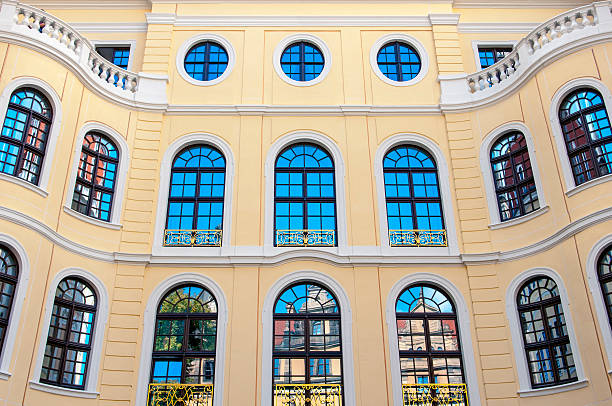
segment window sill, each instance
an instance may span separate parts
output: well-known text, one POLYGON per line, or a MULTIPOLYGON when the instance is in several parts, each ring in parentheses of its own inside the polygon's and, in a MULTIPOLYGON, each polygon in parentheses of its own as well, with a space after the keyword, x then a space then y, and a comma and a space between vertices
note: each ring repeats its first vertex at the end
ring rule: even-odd
POLYGON ((588 181, 572 188, 565 192, 566 196, 570 197, 587 189, 612 180, 612 174, 609 174, 604 176, 588 181))
POLYGON ((120 230, 123 226, 120 224, 107 222, 92 218, 76 211, 64 205, 64 212, 78 219, 89 223, 98 226, 114 230, 120 230))
POLYGON ((8 380, 12 375, 12 374, 6 371, 0 371, 0 380, 8 380))
POLYGON ((8 175, 0 172, 0 179, 9 182, 23 187, 27 189, 36 193, 45 198, 48 196, 48 192, 47 192, 38 186, 31 184, 31 183, 14 176, 8 175))
POLYGON ((518 391, 519 397, 527 397, 542 396, 565 392, 585 387, 589 384, 587 379, 583 379, 576 382, 574 382, 557 386, 537 389, 520 390, 518 391))
POLYGON ((65 388, 33 381, 30 381, 29 384, 30 388, 44 392, 60 395, 74 397, 91 399, 95 399, 99 396, 99 392, 92 392, 84 390, 80 390, 65 388))
POLYGON ((549 211, 549 206, 544 206, 526 215, 510 220, 498 223, 491 224, 488 226, 491 230, 495 230, 513 226, 529 221, 549 211))

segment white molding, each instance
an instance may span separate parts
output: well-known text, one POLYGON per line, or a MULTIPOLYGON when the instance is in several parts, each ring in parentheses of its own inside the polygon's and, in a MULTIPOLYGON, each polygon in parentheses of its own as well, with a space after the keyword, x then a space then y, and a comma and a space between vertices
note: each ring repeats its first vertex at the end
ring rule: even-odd
POLYGON ((73 159, 64 206, 69 211, 63 210, 73 216, 99 226, 104 226, 108 228, 117 229, 122 228, 120 223, 126 188, 127 178, 127 173, 130 167, 130 153, 128 144, 124 137, 108 125, 98 122, 87 122, 81 128, 76 138, 73 154, 73 159), (102 221, 77 212, 71 208, 79 164, 82 151, 84 138, 88 132, 98 132, 108 137, 117 146, 119 155, 119 161, 116 171, 115 185, 110 220, 109 222, 102 221))
POLYGON ((179 137, 166 149, 160 165, 160 183, 154 228, 153 255, 177 255, 189 257, 207 256, 216 257, 228 255, 232 252, 231 243, 234 181, 235 161, 231 147, 219 136, 206 133, 193 133, 179 137), (172 166, 175 157, 182 149, 195 144, 202 144, 209 145, 219 150, 226 161, 223 218, 222 247, 164 247, 163 245, 168 205, 168 199, 172 166))
POLYGON ((514 48, 518 41, 490 41, 472 40, 471 42, 476 64, 476 68, 479 70, 484 69, 481 64, 479 53, 479 47, 510 47, 514 48))
MULTIPOLYGON (((128 22, 72 22, 71 26, 80 32, 89 33, 142 33, 147 32, 148 27, 148 23, 128 22)), ((91 40, 92 44, 98 41, 96 40, 91 40)))
POLYGON ((542 8, 571 8, 583 5, 588 2, 577 0, 546 0, 542 1, 524 0, 516 0, 512 2, 509 2, 505 0, 453 0, 453 6, 457 8, 510 8, 508 9, 519 8, 535 9, 542 8))
POLYGON ((80 398, 95 399, 99 396, 99 392, 84 390, 79 390, 51 385, 43 383, 33 380, 29 381, 29 387, 32 389, 57 395, 80 398))
POLYGON ((410 35, 402 33, 394 33, 385 35, 377 40, 372 46, 370 50, 370 64, 373 71, 378 78, 389 85, 401 87, 414 85, 424 79, 429 69, 429 55, 425 47, 417 39, 410 35), (415 49, 421 60, 421 68, 417 76, 410 80, 401 82, 392 80, 385 76, 379 68, 377 60, 377 56, 380 49, 388 43, 394 41, 398 41, 407 43, 415 49))
POLYGON ((349 298, 341 284, 331 277, 321 272, 310 270, 303 270, 290 273, 281 277, 269 288, 264 300, 261 320, 262 326, 261 405, 272 405, 272 381, 273 323, 274 305, 278 296, 292 283, 301 282, 312 282, 319 283, 329 290, 337 299, 341 315, 341 327, 342 367, 344 387, 343 392, 345 406, 356 406, 354 368, 352 329, 353 317, 349 298))
MULTIPOLYGON (((99 46, 104 47, 123 47, 127 46, 130 50, 129 53, 127 70, 131 70, 133 62, 134 51, 136 47, 136 40, 90 40, 90 41, 94 47, 94 49, 99 46)), ((108 61, 112 63, 114 61, 108 61)), ((109 32, 108 30, 104 32, 109 32)))
POLYGON ((459 33, 517 33, 527 34, 537 27, 540 23, 510 22, 479 22, 463 23, 461 22, 457 24, 459 33))
POLYGON ((509 220, 499 223, 493 224, 489 224, 488 227, 492 230, 496 230, 505 228, 517 225, 522 223, 527 222, 542 215, 546 213, 550 210, 550 206, 543 206, 528 214, 509 220))
POLYGON ((609 234, 599 240, 591 249, 587 256, 585 273, 586 272, 589 289, 593 298, 593 302, 597 319, 601 333, 603 344, 608 361, 607 367, 611 369, 612 363, 612 327, 608 315, 607 308, 599 280, 598 271, 598 261, 600 256, 608 249, 612 247, 612 234, 609 234))
MULTIPOLYGON (((491 148, 496 141, 501 137, 511 132, 520 132, 525 138, 534 181, 538 197, 539 207, 542 208, 547 206, 538 165, 535 145, 533 137, 528 127, 523 122, 508 122, 496 128, 487 134, 481 143, 479 157, 481 170, 483 177, 488 208, 491 228, 497 227, 518 219, 517 218, 502 222, 500 216, 496 191, 491 167, 490 154, 491 148)), ((526 215, 535 213, 535 211, 526 215)), ((511 223, 516 224, 517 222, 511 223)))
POLYGON ((39 184, 27 188, 42 195, 49 192, 47 191, 58 139, 63 130, 62 125, 62 120, 63 116, 61 99, 53 87, 39 78, 31 77, 22 77, 9 81, 4 88, 0 97, 0 116, 4 121, 12 93, 19 88, 26 87, 31 87, 41 92, 47 97, 52 109, 52 115, 51 128, 47 136, 47 142, 39 177, 39 184), (40 189, 40 192, 36 189, 40 189))
POLYGON ((213 104, 201 105, 182 105, 175 104, 167 106, 166 115, 196 115, 233 116, 348 116, 395 116, 418 115, 437 115, 442 114, 439 105, 391 105, 387 106, 381 105, 217 105, 213 104))
MULTIPOLYGON (((609 118, 612 105, 612 94, 606 85, 597 79, 590 77, 579 78, 574 79, 566 83, 557 90, 551 100, 549 114, 549 120, 558 153, 566 188, 566 193, 569 197, 578 192, 573 190, 582 187, 580 190, 586 189, 588 183, 595 181, 600 178, 595 179, 577 186, 573 175, 565 141, 558 114, 561 104, 566 96, 573 91, 583 87, 592 88, 601 94, 609 118)), ((607 175, 602 178, 612 178, 607 175)), ((594 182, 592 185, 599 184, 594 182)))
POLYGON ((98 397, 97 387, 101 374, 101 362, 104 338, 108 321, 109 307, 109 297, 107 289, 101 280, 94 274, 83 269, 74 267, 64 269, 55 275, 46 294, 46 298, 44 310, 44 315, 32 379, 29 384, 31 388, 64 395, 80 397, 98 397), (47 342, 51 313, 54 303, 55 292, 59 283, 66 277, 77 277, 81 278, 90 284, 96 293, 97 305, 95 319, 95 323, 91 345, 91 349, 84 390, 77 390, 41 383, 40 378, 45 349, 47 342))
POLYGON ((428 17, 432 26, 435 25, 457 25, 459 22, 460 14, 456 13, 429 13, 428 17))
POLYGON ((223 406, 226 347, 226 333, 228 318, 228 304, 222 289, 214 280, 207 276, 197 273, 180 273, 172 276, 159 283, 148 297, 143 319, 142 332, 142 339, 138 377, 138 384, 136 390, 135 406, 145 406, 146 404, 150 377, 151 361, 157 312, 157 307, 163 296, 176 286, 186 282, 202 285, 213 295, 217 303, 217 330, 215 364, 214 389, 213 406, 223 406))
POLYGON ((117 223, 111 223, 100 220, 86 215, 76 211, 70 207, 66 206, 63 206, 63 211, 67 214, 75 218, 93 225, 114 230, 120 230, 122 227, 122 225, 117 223))
POLYGON ((397 134, 387 138, 378 146, 374 161, 374 172, 378 201, 380 241, 382 253, 389 255, 413 255, 437 257, 458 255, 459 251, 454 210, 450 185, 450 175, 445 156, 438 145, 430 139, 422 135, 416 134, 397 134), (386 197, 383 170, 383 161, 385 156, 390 150, 399 145, 413 145, 423 148, 432 155, 437 166, 437 174, 439 182, 443 213, 447 236, 448 247, 390 247, 386 203, 386 197))
POLYGON ((516 276, 509 284, 506 291, 505 304, 509 327, 519 381, 519 390, 516 392, 523 395, 529 393, 533 395, 540 393, 546 395, 546 391, 540 392, 535 391, 531 386, 529 368, 527 364, 523 335, 516 303, 516 299, 523 284, 533 277, 544 276, 553 280, 557 285, 563 311, 566 322, 567 331, 575 365, 578 382, 586 381, 579 349, 578 341, 574 329, 572 314, 571 303, 562 279, 558 273, 549 268, 541 267, 527 270, 516 276))
POLYGON ((179 74, 184 80, 193 85, 200 86, 213 86, 225 80, 231 73, 235 65, 236 59, 236 55, 231 42, 221 35, 210 33, 203 33, 191 37, 181 45, 176 55, 176 67, 179 74), (229 57, 225 71, 218 77, 212 80, 196 80, 187 73, 184 66, 185 58, 191 48, 199 43, 209 41, 217 43, 223 47, 229 57))
POLYGON ((532 389, 523 391, 518 391, 519 397, 526 397, 545 396, 565 392, 582 388, 588 386, 588 380, 584 379, 569 383, 547 388, 532 389))
POLYGON ((6 371, 0 371, 0 380, 9 380, 12 375, 12 374, 6 371))
POLYGON ((176 13, 145 13, 145 17, 148 25, 153 25, 157 24, 164 25, 171 25, 175 24, 177 17, 176 13))
POLYGON ((303 250, 287 247, 274 247, 274 202, 275 166, 276 160, 281 151, 290 145, 305 142, 317 144, 326 150, 332 158, 334 166, 336 204, 336 225, 338 238, 337 247, 314 251, 327 252, 337 255, 346 255, 348 246, 346 206, 345 165, 341 150, 335 142, 327 136, 313 131, 298 131, 281 136, 269 147, 265 163, 264 171, 265 193, 263 202, 265 207, 264 228, 264 255, 272 255, 303 250))
POLYGON ((395 406, 404 406, 403 400, 396 317, 396 301, 403 290, 413 284, 426 282, 431 283, 441 288, 451 299, 455 308, 458 321, 461 351, 469 398, 469 403, 473 406, 481 406, 480 391, 471 333, 470 320, 470 313, 463 295, 452 282, 439 275, 427 272, 421 272, 405 276, 395 283, 387 296, 386 309, 386 320, 388 332, 390 364, 392 383, 392 395, 395 406))
POLYGON ((316 85, 325 79, 331 70, 332 62, 332 55, 330 50, 324 41, 318 37, 312 34, 302 33, 298 33, 284 38, 276 45, 273 55, 273 66, 278 77, 288 84, 298 87, 306 87, 316 85), (302 41, 313 44, 321 51, 324 59, 324 65, 320 74, 312 80, 306 81, 297 81, 290 78, 284 73, 281 64, 281 57, 286 48, 293 44, 302 41))
POLYGON ((612 180, 612 174, 608 174, 583 183, 577 186, 572 189, 565 192, 566 196, 570 197, 592 187, 605 183, 612 180))
POLYGON ((33 184, 18 177, 10 175, 4 173, 0 173, 0 180, 8 182, 25 188, 45 198, 48 196, 48 192, 33 184))
MULTIPOLYGON (((0 371, 1 379, 8 380, 11 375, 11 362, 13 355, 16 341, 18 343, 18 334, 20 326, 21 314, 22 310, 26 305, 25 301, 29 285, 31 266, 27 252, 21 243, 13 237, 4 233, 0 233, 0 243, 8 248, 15 257, 18 264, 18 280, 16 286, 16 290, 13 297, 13 302, 10 311, 9 319, 5 334, 4 343, 4 348, 1 349, 0 364, 0 371)), ((17 346, 18 353, 21 342, 17 346)))

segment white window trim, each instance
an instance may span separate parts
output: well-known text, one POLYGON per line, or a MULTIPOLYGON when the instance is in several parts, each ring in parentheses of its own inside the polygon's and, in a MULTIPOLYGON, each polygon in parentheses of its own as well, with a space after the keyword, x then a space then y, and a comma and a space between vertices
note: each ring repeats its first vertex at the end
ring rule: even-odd
POLYGON ((374 163, 374 169, 378 199, 379 221, 379 227, 381 239, 381 248, 383 255, 431 256, 433 257, 459 255, 459 251, 452 197, 450 186, 450 175, 445 157, 438 145, 427 137, 416 134, 398 134, 388 138, 380 144, 376 152, 374 163), (383 161, 385 156, 390 150, 399 145, 413 145, 424 149, 431 154, 436 162, 448 245, 447 247, 391 247, 389 243, 389 235, 386 204, 386 198, 383 167, 383 161))
POLYGON ((53 110, 51 129, 47 137, 47 143, 40 174, 38 185, 31 184, 25 188, 32 189, 39 189, 35 192, 44 196, 48 195, 49 180, 58 139, 61 133, 62 125, 62 105, 61 100, 57 93, 52 86, 38 78, 30 77, 21 77, 10 82, 5 86, 0 97, 0 116, 4 122, 6 115, 11 95, 17 89, 23 87, 31 87, 40 91, 46 96, 50 103, 53 110))
POLYGON ((106 288, 102 281, 91 272, 78 268, 68 268, 61 271, 54 277, 47 294, 41 331, 33 376, 29 386, 33 389, 60 394, 67 396, 80 397, 96 397, 98 381, 101 374, 101 363, 103 343, 108 322, 109 304, 109 296, 106 288), (40 378, 45 349, 47 343, 50 320, 57 286, 65 277, 79 277, 91 285, 96 294, 97 302, 94 331, 91 346, 90 359, 87 372, 84 390, 77 390, 41 383, 40 378))
POLYGON ((146 406, 150 377, 152 352, 154 341, 157 308, 162 298, 173 288, 184 283, 194 283, 202 286, 209 290, 216 300, 218 309, 217 316, 217 334, 215 364, 214 389, 213 406, 222 406, 224 392, 226 333, 228 318, 228 307, 226 298, 220 286, 210 277, 197 273, 181 273, 172 276, 156 286, 149 296, 146 306, 143 321, 142 340, 140 356, 140 365, 138 375, 138 385, 136 389, 136 406, 146 406))
POLYGON ((479 47, 510 47, 514 48, 518 41, 490 41, 472 40, 472 48, 474 53, 476 65, 477 70, 481 70, 484 69, 481 64, 479 54, 479 47))
POLYGON ((523 123, 519 122, 509 122, 496 128, 487 135, 481 143, 480 154, 480 164, 483 175, 489 213, 490 222, 489 228, 500 228, 517 224, 519 219, 522 219, 529 215, 532 219, 535 213, 543 214, 544 210, 547 206, 536 156, 536 151, 533 137, 527 126, 523 123), (528 153, 530 161, 540 207, 533 212, 507 221, 502 222, 500 217, 490 159, 490 152, 493 145, 499 138, 509 133, 516 131, 522 133, 526 141, 528 153))
POLYGON ((549 117, 552 131, 556 144, 566 188, 566 194, 568 197, 573 195, 580 191, 600 184, 612 180, 612 176, 605 176, 594 179, 577 186, 574 179, 563 133, 558 115, 559 108, 564 98, 570 93, 578 88, 587 87, 595 88, 602 96, 608 116, 612 119, 610 114, 612 107, 612 94, 606 85, 594 78, 579 78, 570 81, 563 85, 555 94, 552 99, 549 117))
POLYGON ((332 139, 322 134, 311 131, 299 131, 283 135, 269 147, 264 170, 265 186, 264 255, 274 255, 290 251, 307 249, 324 251, 340 255, 348 255, 345 185, 345 166, 340 149, 332 139), (334 165, 336 204, 336 225, 338 238, 337 247, 324 248, 274 247, 274 212, 275 198, 274 194, 275 178, 275 165, 277 157, 285 147, 302 142, 313 143, 321 146, 331 155, 334 165))
POLYGON ((319 83, 324 80, 331 70, 332 60, 332 55, 329 49, 323 40, 312 34, 301 33, 289 36, 280 41, 276 47, 273 54, 273 66, 278 76, 285 82, 293 86, 302 87, 312 86, 319 83), (317 77, 309 81, 297 81, 288 77, 283 70, 281 64, 281 57, 286 48, 293 44, 301 41, 308 42, 316 45, 323 54, 324 64, 322 71, 317 77))
POLYGON ((129 47, 129 51, 128 64, 126 70, 130 70, 132 69, 134 49, 136 48, 136 40, 91 40, 90 42, 94 45, 94 49, 99 46, 102 47, 129 47))
POLYGON ((372 70, 379 79, 388 84, 393 86, 402 87, 414 85, 422 81, 428 72, 429 68, 429 56, 425 47, 415 38, 409 35, 401 33, 392 33, 384 36, 377 40, 371 48, 370 53, 370 62, 372 70), (377 57, 378 53, 383 46, 394 41, 405 42, 414 48, 417 52, 421 60, 421 69, 417 76, 410 80, 401 82, 392 80, 385 76, 378 66, 377 57))
POLYGON ((584 387, 578 384, 588 381, 585 376, 578 343, 573 324, 569 298, 562 280, 558 273, 549 268, 540 267, 531 269, 521 273, 512 280, 507 288, 505 305, 509 326, 519 382, 519 389, 517 393, 522 397, 546 395, 584 387), (516 299, 520 289, 527 280, 540 276, 550 277, 557 285, 566 322, 568 334, 576 369, 577 382, 573 382, 569 385, 561 385, 535 389, 531 387, 530 374, 527 363, 523 335, 516 303, 516 299))
MULTIPOLYGON (((8 379, 11 375, 11 362, 20 326, 20 322, 22 309, 26 306, 25 300, 30 276, 30 262, 26 250, 18 240, 11 236, 6 234, 0 233, 0 243, 6 246, 16 258, 19 267, 18 274, 18 279, 9 318, 7 329, 5 333, 4 346, 1 350, 0 363, 0 379, 8 379)), ((16 347, 18 352, 21 342, 16 347)), ((25 323, 21 326, 25 327, 25 323)))
POLYGON ((236 59, 236 54, 229 40, 220 35, 211 33, 205 33, 193 36, 181 45, 176 55, 176 67, 178 72, 182 78, 191 84, 198 86, 213 86, 225 80, 231 73, 235 65, 236 59), (228 55, 228 62, 225 71, 218 77, 212 80, 206 80, 202 81, 194 79, 186 72, 184 64, 185 58, 189 50, 199 42, 211 41, 216 42, 224 48, 228 55))
POLYGON ((125 192, 130 159, 127 141, 116 131, 107 125, 97 122, 89 122, 83 125, 77 136, 74 150, 72 166, 69 182, 69 188, 66 194, 66 198, 64 206, 64 211, 73 216, 95 225, 113 229, 118 229, 122 227, 120 223, 125 192), (111 221, 107 222, 87 216, 72 209, 71 205, 74 192, 79 164, 85 135, 93 131, 98 132, 106 136, 114 142, 118 149, 119 155, 119 161, 116 173, 115 185, 110 220, 111 221))
POLYGON ((154 234, 153 255, 196 256, 221 256, 230 255, 231 251, 232 211, 232 205, 235 165, 233 153, 229 145, 221 138, 215 135, 204 133, 197 133, 181 136, 166 149, 161 163, 160 174, 160 186, 159 191, 154 234), (163 247, 167 213, 170 179, 173 160, 182 149, 195 144, 207 144, 219 150, 223 155, 226 162, 224 200, 223 229, 221 247, 163 247))
POLYGON ((387 298, 386 317, 389 341, 389 351, 392 382, 392 394, 395 406, 404 406, 403 400, 400 361, 396 317, 396 302, 401 292, 409 286, 416 283, 431 283, 442 288, 445 293, 449 295, 455 306, 459 329, 462 359, 470 405, 481 406, 480 390, 474 353, 472 342, 470 322, 470 312, 463 296, 453 283, 441 276, 431 273, 423 272, 405 276, 393 285, 387 298))
POLYGON ((328 275, 317 271, 303 270, 284 275, 271 286, 264 300, 262 315, 262 358, 261 405, 272 405, 272 363, 273 341, 273 323, 274 305, 278 296, 290 285, 297 282, 311 282, 320 283, 334 294, 339 303, 341 316, 343 380, 344 384, 343 393, 345 406, 356 406, 353 355, 352 326, 352 313, 348 296, 340 284, 328 275))
POLYGON ((610 324, 605 301, 601 289, 598 273, 598 260, 601 254, 608 248, 612 246, 612 234, 609 234, 597 242, 588 254, 586 265, 586 271, 589 288, 593 297, 594 305, 603 343, 608 361, 608 373, 612 373, 612 328, 610 324))

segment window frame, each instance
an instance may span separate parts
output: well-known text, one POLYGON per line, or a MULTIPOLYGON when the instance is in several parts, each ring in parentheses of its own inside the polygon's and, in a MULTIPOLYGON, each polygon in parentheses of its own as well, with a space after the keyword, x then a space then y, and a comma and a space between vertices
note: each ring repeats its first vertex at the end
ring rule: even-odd
POLYGON ((229 77, 236 63, 236 56, 235 51, 230 41, 221 35, 210 33, 206 33, 196 35, 190 38, 183 43, 177 52, 175 61, 177 71, 182 78, 187 82, 196 86, 213 86, 220 83, 229 77), (206 81, 197 80, 191 77, 185 70, 185 59, 187 54, 191 49, 192 47, 201 42, 205 42, 207 41, 216 42, 224 48, 228 56, 228 62, 225 71, 218 77, 212 80, 206 81))
MULTIPOLYGON (((129 71, 133 68, 134 56, 137 40, 123 40, 119 41, 109 40, 93 40, 91 41, 94 46, 94 48, 98 54, 98 48, 129 48, 128 64, 126 68, 121 68, 129 71)), ((115 63, 111 60, 106 60, 113 64, 115 63)), ((105 57, 100 54, 103 58, 105 57)))
POLYGON ((385 83, 392 86, 401 87, 411 86, 417 84, 423 80, 428 73, 430 64, 429 59, 430 57, 426 49, 419 40, 412 36, 402 33, 392 33, 384 36, 378 39, 372 46, 370 50, 370 61, 371 69, 378 78, 385 83), (377 59, 379 51, 386 45, 392 42, 403 42, 411 46, 417 53, 421 61, 421 68, 418 74, 414 78, 407 81, 396 81, 389 78, 379 68, 377 59))
POLYGON ((503 41, 488 41, 474 40, 471 42, 475 60, 475 66, 477 71, 485 69, 480 63, 479 50, 481 48, 493 48, 497 47, 502 48, 510 48, 514 49, 518 41, 513 40, 503 41))
POLYGON ((330 50, 324 41, 320 38, 312 34, 300 33, 283 38, 277 45, 273 54, 273 67, 278 77, 285 82, 290 85, 298 87, 304 87, 313 86, 323 81, 327 76, 331 70, 332 62, 332 55, 330 50), (311 43, 317 47, 323 55, 324 63, 321 73, 314 79, 307 81, 297 81, 286 75, 281 65, 281 59, 282 55, 287 48, 292 45, 301 42, 311 43))

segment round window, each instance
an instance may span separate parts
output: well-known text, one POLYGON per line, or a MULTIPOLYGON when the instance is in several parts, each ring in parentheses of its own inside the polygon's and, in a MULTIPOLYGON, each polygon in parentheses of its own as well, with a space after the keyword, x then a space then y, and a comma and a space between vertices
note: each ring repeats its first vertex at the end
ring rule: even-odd
POLYGON ((217 79, 224 73, 227 68, 229 59, 227 51, 219 44, 213 41, 206 41, 198 43, 189 49, 185 57, 184 67, 187 74, 192 78, 199 81, 211 81, 217 79))
POLYGON ((411 46, 404 42, 398 41, 393 41, 384 45, 378 52, 377 57, 377 63, 380 70, 386 77, 394 81, 403 82, 411 80, 418 76, 421 70, 421 58, 415 49, 411 46))
POLYGON ((312 43, 301 41, 287 46, 281 55, 280 62, 283 72, 291 79, 296 81, 305 82, 313 80, 321 74, 324 68, 325 60, 320 49, 312 43))

